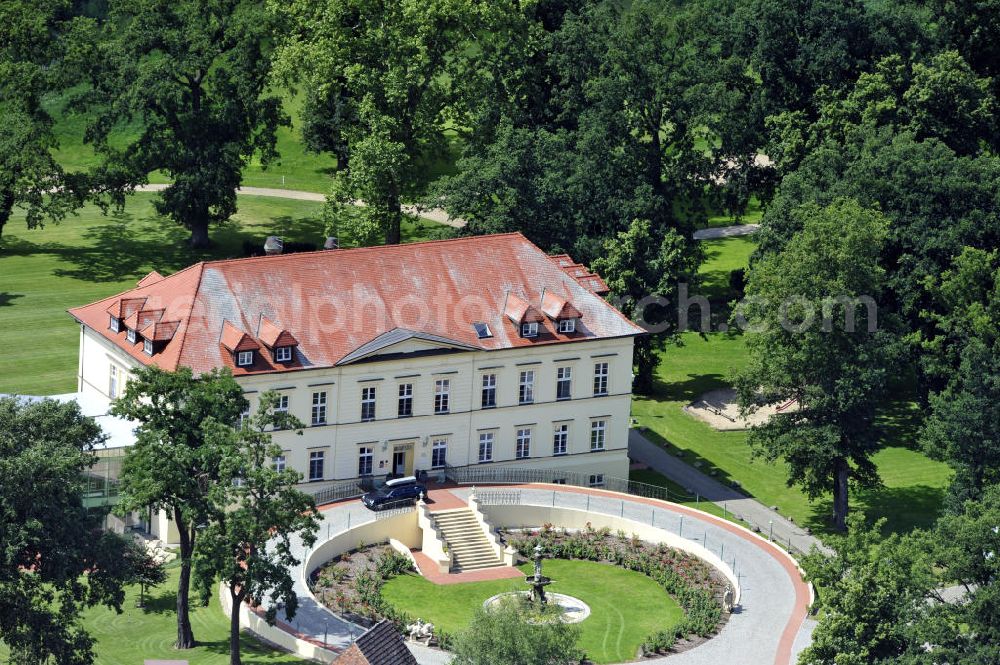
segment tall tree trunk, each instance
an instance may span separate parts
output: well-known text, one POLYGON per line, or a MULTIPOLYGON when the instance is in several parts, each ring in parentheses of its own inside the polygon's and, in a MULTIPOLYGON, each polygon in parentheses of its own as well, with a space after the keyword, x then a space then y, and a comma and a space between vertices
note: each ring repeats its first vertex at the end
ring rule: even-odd
POLYGON ((195 535, 194 531, 190 530, 183 517, 179 508, 174 509, 174 520, 179 532, 181 565, 176 603, 177 619, 177 640, 174 646, 179 649, 188 649, 196 646, 190 621, 189 610, 190 582, 195 535))
POLYGON ((14 193, 12 189, 5 189, 0 195, 0 238, 2 238, 2 233, 4 228, 12 213, 15 200, 14 197, 14 193))
POLYGON ((393 183, 387 195, 388 211, 388 216, 386 220, 386 245, 400 244, 401 240, 401 229, 402 211, 398 183, 393 183))
POLYGON ((191 220, 189 223, 191 234, 189 241, 189 246, 194 249, 207 249, 210 245, 210 241, 208 233, 208 219, 207 214, 199 219, 191 220))
POLYGON ((848 481, 850 469, 846 459, 842 458, 836 462, 834 471, 835 475, 833 490, 833 512, 832 519, 834 528, 839 531, 846 531, 846 519, 848 511, 848 481))
POLYGON ((242 602, 244 598, 244 594, 242 590, 237 593, 231 585, 229 588, 232 602, 232 608, 230 620, 230 665, 241 665, 240 638, 240 626, 239 619, 242 602))

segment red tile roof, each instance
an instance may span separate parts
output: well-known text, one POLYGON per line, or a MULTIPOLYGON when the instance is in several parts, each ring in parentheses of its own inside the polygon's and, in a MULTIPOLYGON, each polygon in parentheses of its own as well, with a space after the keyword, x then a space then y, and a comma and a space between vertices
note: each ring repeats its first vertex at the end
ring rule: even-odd
POLYGON ((551 292, 547 291, 543 294, 541 308, 548 317, 555 320, 575 318, 582 318, 582 314, 573 304, 551 292))
POLYGON ((265 317, 261 316, 258 334, 258 338, 266 347, 273 348, 284 346, 298 346, 298 341, 291 332, 281 328, 265 317))
POLYGON ((504 308, 504 314, 516 324, 544 321, 544 317, 538 309, 522 298, 513 293, 508 293, 504 308))
POLYGON ((198 373, 222 366, 232 368, 235 375, 334 366, 357 349, 388 332, 399 329, 444 338, 467 347, 492 350, 644 334, 642 330, 518 233, 398 245, 289 254, 197 263, 168 277, 69 311, 76 319, 119 346, 139 362, 171 369, 186 365, 198 373), (504 315, 509 293, 539 312, 544 292, 572 304, 583 316, 575 334, 560 334, 554 322, 540 321, 538 338, 520 338, 518 326, 504 315), (152 358, 142 352, 142 343, 127 343, 124 330, 114 334, 108 327, 108 312, 133 312, 163 310, 158 322, 178 322, 172 338, 152 358), (261 317, 290 334, 299 344, 292 364, 276 365, 259 352, 251 368, 235 368, 231 350, 238 347, 257 348, 272 337, 261 317), (472 322, 487 322, 493 335, 479 340, 472 322), (235 332, 223 333, 224 323, 235 332))
POLYGON ((148 286, 164 279, 164 276, 158 272, 154 270, 147 274, 147 275, 137 282, 137 286, 141 287, 148 286))
POLYGON ((257 350, 261 347, 254 339, 228 321, 228 320, 224 320, 222 328, 220 343, 231 352, 257 350))

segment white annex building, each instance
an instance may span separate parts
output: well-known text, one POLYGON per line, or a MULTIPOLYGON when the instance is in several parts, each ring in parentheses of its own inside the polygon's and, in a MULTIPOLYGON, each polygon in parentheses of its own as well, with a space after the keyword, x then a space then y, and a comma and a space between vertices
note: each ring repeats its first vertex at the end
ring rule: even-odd
POLYGON ((152 272, 132 290, 69 311, 81 325, 78 379, 80 393, 116 398, 135 367, 154 364, 170 371, 185 365, 197 373, 224 367, 230 369, 255 409, 255 395, 271 389, 281 394, 281 405, 306 425, 303 436, 279 430, 273 437, 285 452, 273 462, 295 469, 317 490, 359 477, 466 469, 530 468, 558 483, 561 473, 583 474, 598 486, 608 477, 628 478, 627 438, 631 396, 633 338, 645 332, 600 297, 608 291, 602 279, 567 256, 548 256, 519 233, 400 245, 279 255, 198 263, 167 278, 152 272))

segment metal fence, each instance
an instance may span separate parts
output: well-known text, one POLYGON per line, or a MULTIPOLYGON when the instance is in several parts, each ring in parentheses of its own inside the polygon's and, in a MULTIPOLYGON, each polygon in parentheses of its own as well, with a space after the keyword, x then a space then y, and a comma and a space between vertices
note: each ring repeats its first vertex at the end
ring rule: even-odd
POLYGON ((697 497, 692 494, 679 492, 665 487, 618 478, 566 471, 523 468, 471 466, 446 468, 446 478, 458 484, 508 484, 551 483, 593 488, 601 488, 642 497, 659 499, 678 503, 696 501, 697 497))
POLYGON ((367 477, 338 481, 314 491, 304 490, 314 498, 316 504, 320 505, 340 500, 358 497, 374 488, 379 480, 384 481, 384 476, 378 477, 367 477))

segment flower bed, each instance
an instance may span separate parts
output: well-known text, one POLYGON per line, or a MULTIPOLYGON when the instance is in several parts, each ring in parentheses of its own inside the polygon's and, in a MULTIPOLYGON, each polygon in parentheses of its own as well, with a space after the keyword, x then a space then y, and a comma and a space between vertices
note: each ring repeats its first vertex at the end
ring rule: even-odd
POLYGON ((382 597, 381 588, 386 580, 413 570, 412 560, 385 544, 365 545, 337 557, 312 573, 309 580, 310 589, 319 601, 354 623, 369 627, 383 619, 389 619, 402 631, 413 618, 389 605, 382 597))
POLYGON ((679 646, 678 641, 709 637, 717 631, 723 617, 721 599, 726 585, 714 570, 698 558, 665 545, 648 543, 633 535, 629 537, 622 531, 613 534, 610 529, 595 529, 588 523, 585 529, 580 531, 569 531, 547 524, 535 531, 507 531, 503 535, 507 543, 515 548, 522 557, 531 558, 536 545, 541 544, 545 557, 567 559, 580 559, 606 563, 642 573, 654 580, 682 606, 686 619, 671 629, 654 632, 643 642, 643 651, 648 654, 664 653, 679 646))

